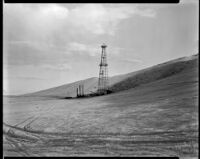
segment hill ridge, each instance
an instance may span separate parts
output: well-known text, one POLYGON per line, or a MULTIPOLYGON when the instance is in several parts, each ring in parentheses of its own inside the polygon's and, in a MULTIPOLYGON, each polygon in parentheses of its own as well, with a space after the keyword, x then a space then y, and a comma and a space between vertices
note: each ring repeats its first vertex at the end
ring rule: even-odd
MULTIPOLYGON (((136 71, 124 74, 117 75, 110 77, 109 76, 109 81, 110 89, 114 92, 116 92, 133 88, 142 84, 148 83, 157 80, 162 79, 185 70, 185 69, 189 69, 189 67, 196 67, 197 65, 198 54, 193 54, 195 55, 181 57, 179 58, 155 65, 136 71)), ((20 95, 18 96, 42 96, 61 97, 72 96, 76 96, 76 88, 77 88, 79 84, 84 84, 85 92, 86 93, 88 93, 93 92, 97 90, 98 78, 99 77, 93 77, 89 78, 77 81, 59 86, 54 87, 39 91, 31 93, 20 95)))

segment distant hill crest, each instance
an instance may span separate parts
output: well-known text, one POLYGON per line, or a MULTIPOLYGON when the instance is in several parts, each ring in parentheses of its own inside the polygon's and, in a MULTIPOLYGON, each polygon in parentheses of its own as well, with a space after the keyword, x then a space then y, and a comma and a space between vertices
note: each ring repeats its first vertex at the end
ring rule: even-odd
MULTIPOLYGON (((125 74, 119 75, 114 76, 109 78, 109 82, 110 88, 112 91, 117 92, 134 88, 141 85, 159 80, 170 77, 190 69, 197 69, 198 67, 198 54, 194 55, 180 58, 165 62, 148 68, 133 72, 125 74)), ((98 82, 98 78, 97 77, 93 77, 87 79, 78 81, 68 84, 36 92, 27 94, 20 96, 32 96, 43 97, 41 96, 50 97, 61 97, 72 96, 72 97, 76 96, 76 88, 77 88, 79 84, 84 84, 84 92, 87 93, 95 92, 97 89, 98 82)))

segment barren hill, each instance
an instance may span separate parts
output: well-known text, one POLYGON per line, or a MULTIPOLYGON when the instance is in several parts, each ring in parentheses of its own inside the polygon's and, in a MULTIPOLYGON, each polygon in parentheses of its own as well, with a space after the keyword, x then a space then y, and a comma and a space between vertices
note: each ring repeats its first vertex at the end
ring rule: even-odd
MULTIPOLYGON (((158 80, 175 75, 193 68, 197 68, 198 54, 192 56, 180 58, 160 64, 144 69, 138 71, 120 75, 114 76, 109 78, 110 89, 115 92, 116 92, 133 88, 142 84, 144 84, 158 80)), ((89 93, 94 92, 97 90, 98 80, 97 76, 83 80, 60 86, 40 91, 33 93, 22 95, 25 96, 35 96, 39 97, 43 96, 50 97, 61 97, 72 96, 72 97, 76 96, 76 88, 77 88, 79 84, 84 84, 85 93, 89 93)))
MULTIPOLYGON (((85 156, 89 155, 112 156, 178 156, 181 158, 193 157, 197 158, 198 154, 198 69, 198 55, 193 56, 181 58, 125 75, 112 77, 111 80, 114 84, 111 88, 116 92, 108 95, 89 98, 76 98, 71 100, 52 98, 36 99, 31 96, 27 97, 14 97, 4 100, 3 119, 4 154, 18 156, 44 156, 48 155, 61 156, 85 156)), ((86 82, 88 90, 93 87, 98 80, 94 77, 86 80, 55 88, 35 93, 35 95, 50 95, 63 95, 66 88, 71 89, 80 82, 86 82)))
POLYGON ((185 57, 176 59, 171 61, 156 65, 152 67, 128 74, 127 74, 125 79, 118 82, 111 86, 112 91, 116 92, 124 90, 128 90, 128 89, 136 87, 140 85, 145 84, 159 80, 169 77, 177 75, 181 73, 189 72, 193 70, 197 70, 198 66, 198 55, 192 55, 194 56, 185 57))

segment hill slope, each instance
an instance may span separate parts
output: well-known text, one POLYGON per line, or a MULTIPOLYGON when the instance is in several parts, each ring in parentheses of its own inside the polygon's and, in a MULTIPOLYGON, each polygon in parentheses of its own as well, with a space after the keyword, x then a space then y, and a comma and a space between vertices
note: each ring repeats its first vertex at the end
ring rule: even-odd
POLYGON ((198 55, 192 55, 194 56, 185 57, 174 60, 160 64, 154 66, 146 69, 131 73, 125 76, 127 77, 127 78, 111 86, 111 90, 115 92, 125 90, 136 87, 140 85, 156 81, 162 79, 179 74, 179 73, 187 71, 193 69, 197 69, 198 67, 198 55))
MULTIPOLYGON (((109 78, 110 89, 115 92, 116 92, 128 89, 133 88, 139 85, 151 82, 168 77, 189 69, 192 67, 197 67, 198 54, 196 55, 190 56, 177 59, 161 64, 131 73, 114 76, 109 78)), ((97 76, 92 78, 87 79, 56 87, 40 91, 33 93, 22 95, 25 96, 40 96, 57 97, 76 96, 76 88, 77 88, 79 84, 84 84, 84 91, 86 94, 97 90, 98 80, 97 76)))
POLYGON ((198 69, 197 56, 193 56, 189 58, 183 58, 160 65, 156 66, 140 71, 135 72, 126 76, 122 76, 126 84, 130 84, 132 81, 128 83, 126 77, 128 76, 134 79, 135 74, 142 78, 143 73, 157 69, 158 74, 153 75, 160 78, 144 81, 136 87, 125 90, 120 84, 121 90, 112 94, 90 98, 81 98, 70 100, 52 98, 39 100, 31 97, 22 97, 10 98, 4 101, 3 117, 4 143, 4 154, 16 156, 16 155, 37 156, 85 156, 89 155, 112 156, 179 156, 180 158, 193 157, 197 158, 198 154, 198 69), (181 67, 181 71, 170 74, 174 67, 176 71, 181 67), (179 61, 186 62, 180 64, 179 61), (173 64, 172 68, 168 67, 173 64), (159 70, 158 67, 163 69, 159 70))

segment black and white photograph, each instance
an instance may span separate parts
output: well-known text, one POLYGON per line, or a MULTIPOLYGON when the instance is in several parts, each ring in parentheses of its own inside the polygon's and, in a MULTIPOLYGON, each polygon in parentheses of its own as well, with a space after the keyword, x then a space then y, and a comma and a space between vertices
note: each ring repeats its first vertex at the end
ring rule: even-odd
POLYGON ((197 159, 199 151, 199 120, 198 90, 199 82, 198 74, 199 56, 199 0, 180 0, 179 3, 7 3, 3 2, 3 109, 3 140, 3 157, 111 157, 177 157, 181 159, 197 159))

